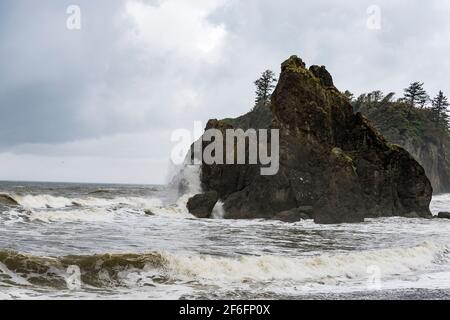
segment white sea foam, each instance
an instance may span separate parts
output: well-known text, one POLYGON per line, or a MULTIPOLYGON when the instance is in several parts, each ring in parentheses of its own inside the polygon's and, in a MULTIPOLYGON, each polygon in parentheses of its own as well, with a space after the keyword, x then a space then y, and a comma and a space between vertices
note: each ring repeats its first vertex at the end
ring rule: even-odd
POLYGON ((280 280, 312 281, 316 282, 326 279, 338 280, 343 279, 365 279, 369 276, 370 266, 378 266, 382 276, 402 275, 420 268, 425 268, 431 266, 447 252, 447 247, 427 242, 421 245, 409 248, 397 248, 354 252, 342 254, 323 254, 318 256, 306 258, 298 258, 275 256, 270 256, 231 258, 207 256, 184 256, 168 254, 162 254, 168 262, 166 269, 173 277, 187 280, 200 279, 234 281, 253 280, 257 281, 280 280))
MULTIPOLYGON (((33 220, 39 220, 47 222, 58 220, 86 220, 89 215, 95 220, 104 220, 103 215, 109 211, 105 210, 92 210, 96 208, 101 208, 106 209, 121 206, 125 206, 131 209, 138 209, 142 211, 147 211, 157 215, 179 215, 191 217, 186 207, 187 202, 190 197, 202 191, 200 177, 200 166, 184 165, 177 168, 177 172, 174 176, 172 183, 172 187, 178 187, 181 182, 185 188, 184 192, 174 204, 170 205, 164 205, 162 200, 157 198, 131 197, 117 197, 112 199, 95 197, 72 198, 45 194, 33 195, 18 195, 14 194, 10 195, 19 205, 27 211, 29 217, 33 220), (53 211, 60 209, 64 211, 53 211), (43 211, 48 208, 50 211, 43 211)), ((221 215, 220 210, 216 214, 221 215)), ((17 211, 11 211, 13 214, 17 211)))
MULTIPOLYGON (((27 278, 38 270, 44 277, 46 268, 53 268, 54 274, 58 274, 65 271, 58 267, 62 260, 74 264, 79 261, 83 272, 90 272, 92 276, 101 278, 105 286, 124 283, 133 287, 133 281, 154 283, 153 279, 165 278, 183 282, 196 282, 207 285, 217 285, 232 286, 252 282, 269 282, 273 285, 284 283, 288 280, 290 284, 307 285, 325 284, 331 285, 346 281, 367 281, 371 274, 371 270, 375 267, 380 271, 381 280, 385 281, 400 280, 405 277, 418 275, 417 271, 425 272, 447 261, 448 247, 428 242, 421 245, 407 248, 382 249, 335 254, 323 254, 312 257, 299 258, 282 256, 246 256, 238 258, 228 257, 220 257, 198 254, 181 254, 162 251, 140 255, 92 256, 87 256, 59 258, 41 258, 33 256, 24 256, 6 252, 6 256, 17 261, 15 265, 25 265, 20 270, 20 276, 14 278, 22 283, 27 278), (96 262, 101 269, 90 270, 83 261, 96 262), (135 267, 140 261, 149 261, 142 267, 135 267), (101 267, 108 256, 110 260, 103 270, 101 267), (36 264, 42 264, 43 269, 36 269, 36 264), (28 265, 27 260, 36 262, 28 265), (110 281, 112 275, 116 281, 110 281), (117 267, 110 263, 117 263, 117 267), (105 273, 109 270, 115 272, 105 273), (103 273, 107 276, 104 280, 103 273)), ((12 275, 15 270, 10 270, 0 263, 0 273, 12 275)))
POLYGON ((95 207, 105 207, 121 205, 126 205, 138 208, 144 208, 156 206, 162 206, 162 200, 155 198, 123 197, 118 197, 111 199, 90 197, 82 198, 55 197, 50 195, 27 195, 23 196, 15 195, 10 196, 19 203, 23 207, 27 209, 59 209, 76 206, 95 207))
POLYGON ((12 198, 16 200, 22 207, 30 209, 56 208, 62 208, 74 205, 73 204, 73 200, 68 198, 62 197, 58 197, 42 194, 44 195, 28 195, 22 196, 16 195, 12 195, 12 198))
POLYGON ((193 216, 189 213, 186 205, 190 197, 190 195, 184 195, 179 198, 175 204, 163 206, 161 205, 157 205, 146 208, 154 214, 159 215, 177 215, 192 218, 193 216))
POLYGON ((71 222, 104 222, 113 221, 113 215, 103 209, 99 208, 88 208, 84 209, 65 211, 37 211, 39 212, 32 211, 27 213, 28 218, 32 221, 39 221, 47 223, 59 221, 64 222, 70 221, 71 222))
POLYGON ((202 192, 201 184, 200 175, 201 166, 197 165, 192 165, 187 164, 177 167, 176 172, 173 177, 169 185, 174 188, 176 188, 183 193, 188 194, 196 194, 202 192))
POLYGON ((215 206, 212 213, 212 218, 217 219, 223 219, 225 214, 225 211, 223 205, 225 204, 221 201, 218 201, 215 206))
POLYGON ((449 212, 450 210, 450 194, 443 194, 439 195, 434 195, 430 205, 430 209, 434 215, 436 215, 440 212, 449 212))
POLYGON ((14 196, 14 198, 21 206, 24 210, 12 209, 8 212, 9 219, 5 223, 10 224, 28 221, 38 221, 48 223, 59 221, 63 222, 74 221, 85 222, 89 221, 93 222, 112 221, 116 213, 138 213, 143 214, 148 212, 154 215, 170 216, 186 218, 194 218, 188 211, 186 205, 190 195, 183 195, 173 204, 165 205, 161 199, 155 198, 121 197, 110 199, 89 197, 85 198, 74 198, 56 197, 45 195, 28 195, 26 196, 14 196))
POLYGON ((85 208, 83 209, 61 210, 41 210, 37 211, 31 210, 24 210, 20 211, 16 210, 11 210, 4 214, 8 216, 8 219, 3 222, 7 225, 12 225, 16 223, 25 223, 30 221, 32 222, 37 221, 46 223, 57 222, 100 222, 113 221, 114 215, 109 211, 102 208, 85 208))

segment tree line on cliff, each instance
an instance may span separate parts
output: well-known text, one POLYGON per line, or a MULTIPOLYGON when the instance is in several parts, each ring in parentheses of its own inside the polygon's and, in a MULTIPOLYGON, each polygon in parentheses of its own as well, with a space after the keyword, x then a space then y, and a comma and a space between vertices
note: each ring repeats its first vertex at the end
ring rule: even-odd
POLYGON ((432 99, 423 87, 423 82, 412 82, 404 91, 403 97, 394 100, 395 93, 392 92, 385 95, 381 90, 376 90, 369 93, 364 93, 356 98, 354 96, 349 90, 345 91, 344 94, 349 100, 356 112, 362 108, 367 106, 374 107, 390 104, 403 109, 406 110, 405 117, 409 120, 414 121, 417 113, 421 113, 428 120, 436 126, 436 128, 445 132, 450 135, 449 103, 447 98, 441 90, 437 93, 435 97, 432 99))

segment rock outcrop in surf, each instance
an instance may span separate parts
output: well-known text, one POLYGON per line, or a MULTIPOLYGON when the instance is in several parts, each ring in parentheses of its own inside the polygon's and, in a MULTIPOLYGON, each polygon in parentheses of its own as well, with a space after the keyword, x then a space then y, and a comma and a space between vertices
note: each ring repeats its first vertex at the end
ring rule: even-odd
POLYGON ((198 194, 188 200, 187 207, 190 213, 199 218, 209 218, 216 204, 219 199, 219 194, 215 191, 209 191, 209 192, 198 194))
POLYGON ((287 221, 310 217, 317 223, 333 223, 362 222, 366 217, 398 216, 431 217, 429 206, 432 194, 432 187, 421 165, 403 148, 388 143, 360 113, 355 114, 347 98, 334 86, 332 77, 324 66, 313 66, 307 70, 304 62, 297 56, 292 56, 282 64, 281 74, 270 105, 260 105, 248 114, 236 119, 210 120, 207 127, 222 130, 229 128, 279 129, 280 163, 278 174, 271 176, 260 175, 260 164, 252 165, 201 164, 201 181, 203 190, 217 192, 225 210, 225 218, 236 219, 260 218, 271 219, 281 217, 287 221), (299 208, 313 208, 309 210, 294 210, 299 208))

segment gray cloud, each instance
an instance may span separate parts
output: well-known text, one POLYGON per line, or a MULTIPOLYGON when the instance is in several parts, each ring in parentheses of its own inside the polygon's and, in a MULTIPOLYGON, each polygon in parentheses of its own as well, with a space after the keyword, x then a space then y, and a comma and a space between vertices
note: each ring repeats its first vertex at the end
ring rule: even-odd
POLYGON ((7 0, 0 3, 0 159, 9 169, 0 170, 0 179, 41 179, 106 181, 129 181, 161 182, 165 175, 171 146, 170 131, 180 127, 192 128, 192 121, 240 115, 250 109, 253 99, 253 81, 266 67, 278 71, 280 62, 292 54, 300 54, 307 64, 325 64, 333 75, 337 86, 358 93, 375 89, 399 92, 411 81, 422 80, 432 95, 439 89, 450 92, 450 64, 448 60, 450 27, 450 5, 441 1, 377 1, 381 11, 382 30, 369 30, 366 26, 368 1, 336 1, 200 0, 121 1, 117 0, 39 1, 7 0), (76 2, 82 9, 82 28, 79 32, 66 30, 66 7, 76 2), (37 158, 42 160, 39 172, 29 170, 19 175, 25 165, 35 163, 37 158), (69 164, 56 173, 50 169, 52 161, 69 164), (139 170, 145 171, 146 158, 152 166, 151 173, 140 179, 139 170), (79 167, 74 159, 83 157, 79 167), (127 169, 117 170, 118 162, 127 169))

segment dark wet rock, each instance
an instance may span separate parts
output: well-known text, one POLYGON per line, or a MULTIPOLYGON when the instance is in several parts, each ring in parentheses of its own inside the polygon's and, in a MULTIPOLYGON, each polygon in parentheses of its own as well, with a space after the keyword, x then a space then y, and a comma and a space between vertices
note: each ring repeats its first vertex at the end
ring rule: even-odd
POLYGON ((348 156, 339 148, 333 148, 328 160, 329 170, 328 184, 324 185, 324 191, 322 195, 315 204, 313 209, 314 213, 314 222, 322 224, 345 223, 363 222, 366 214, 366 208, 362 188, 358 180, 358 175, 352 159, 348 156))
POLYGON ((187 207, 190 213, 195 216, 199 218, 210 218, 213 210, 216 204, 219 199, 219 194, 215 191, 210 191, 200 194, 196 195, 188 200, 187 207))
POLYGON ((404 217, 409 218, 420 218, 420 215, 416 213, 418 212, 413 211, 411 212, 410 212, 404 215, 404 217))
MULTIPOLYGON (((248 114, 237 119, 209 120, 207 127, 224 131, 231 128, 280 129, 280 167, 278 173, 272 176, 261 176, 260 171, 261 165, 238 165, 202 164, 201 179, 203 190, 216 191, 224 204, 225 218, 233 219, 274 218, 280 213, 304 206, 313 207, 311 217, 318 223, 339 223, 360 222, 369 217, 396 216, 408 216, 412 211, 419 217, 430 217, 429 205, 432 194, 431 185, 421 165, 403 148, 388 143, 360 113, 355 114, 347 98, 334 87, 332 77, 324 67, 313 66, 309 71, 300 58, 293 56, 283 63, 279 82, 273 94, 270 106, 256 108, 248 114), (265 119, 258 122, 251 119, 265 119)), ((212 207, 208 206, 207 210, 201 210, 203 215, 208 216, 212 207)))
POLYGON ((18 206, 19 204, 13 197, 8 194, 0 194, 0 204, 7 206, 18 206))
POLYGON ((291 223, 296 222, 303 220, 307 220, 312 219, 311 217, 312 211, 312 207, 308 206, 304 206, 306 207, 302 207, 289 210, 278 213, 271 219, 275 220, 279 220, 279 221, 291 223))
POLYGON ((152 216, 156 215, 151 211, 153 210, 150 209, 145 209, 144 211, 145 215, 152 216))
POLYGON ((450 212, 439 212, 438 214, 438 218, 449 219, 450 219, 450 212))

